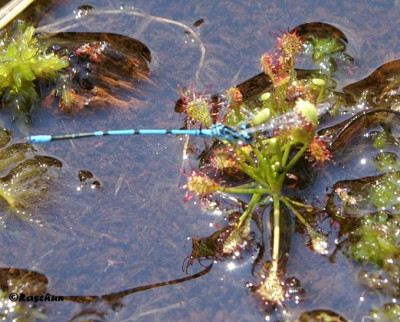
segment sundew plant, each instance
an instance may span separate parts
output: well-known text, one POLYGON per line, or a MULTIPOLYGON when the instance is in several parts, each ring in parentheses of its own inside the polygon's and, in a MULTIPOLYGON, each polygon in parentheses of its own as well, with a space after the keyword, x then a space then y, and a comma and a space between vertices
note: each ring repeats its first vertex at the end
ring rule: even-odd
MULTIPOLYGON (((193 170, 187 177, 187 184, 183 187, 187 189, 186 199, 197 194, 200 198, 219 193, 232 194, 240 196, 249 195, 249 201, 243 213, 234 220, 218 237, 218 252, 217 256, 221 258, 236 255, 246 247, 249 238, 251 220, 256 210, 261 207, 270 207, 273 220, 271 252, 270 260, 264 263, 259 274, 259 283, 249 284, 254 294, 267 304, 282 304, 287 297, 282 274, 279 269, 281 228, 281 215, 283 210, 292 212, 305 227, 310 236, 313 250, 324 255, 327 251, 327 241, 325 236, 313 230, 297 209, 311 207, 291 199, 282 192, 285 180, 293 166, 305 155, 313 162, 312 167, 316 170, 323 168, 324 163, 331 160, 331 156, 325 145, 324 140, 317 135, 319 111, 325 96, 326 82, 321 78, 297 79, 295 64, 296 57, 303 49, 303 44, 299 35, 294 32, 282 32, 277 39, 276 52, 264 54, 261 58, 262 69, 270 78, 272 85, 260 98, 258 106, 248 106, 244 103, 242 93, 236 88, 229 89, 226 94, 228 105, 226 111, 216 114, 213 102, 204 95, 195 95, 189 91, 181 91, 181 104, 191 122, 207 128, 218 120, 227 125, 248 131, 252 136, 252 142, 227 142, 213 147, 209 161, 211 167, 197 172, 193 170), (243 175, 245 179, 238 182, 227 182, 217 179, 216 173, 223 174, 234 173, 243 175)), ((192 252, 190 263, 195 259, 192 252)))

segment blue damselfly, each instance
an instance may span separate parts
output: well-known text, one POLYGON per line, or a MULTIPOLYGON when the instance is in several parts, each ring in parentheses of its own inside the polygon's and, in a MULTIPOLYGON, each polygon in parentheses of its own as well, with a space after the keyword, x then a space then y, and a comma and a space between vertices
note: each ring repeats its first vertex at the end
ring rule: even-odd
MULTIPOLYGON (((81 138, 120 135, 184 135, 218 139, 227 141, 236 142, 240 141, 249 144, 253 142, 255 133, 262 133, 267 136, 270 136, 272 130, 283 129, 297 123, 301 122, 301 117, 294 111, 290 111, 261 124, 254 126, 250 126, 251 122, 243 122, 235 127, 225 125, 219 122, 213 125, 208 129, 135 129, 117 130, 99 131, 60 135, 32 135, 27 137, 27 141, 34 144, 45 143, 58 140, 77 139, 81 138)), ((324 114, 329 107, 329 104, 320 104, 318 107, 318 114, 324 114)))

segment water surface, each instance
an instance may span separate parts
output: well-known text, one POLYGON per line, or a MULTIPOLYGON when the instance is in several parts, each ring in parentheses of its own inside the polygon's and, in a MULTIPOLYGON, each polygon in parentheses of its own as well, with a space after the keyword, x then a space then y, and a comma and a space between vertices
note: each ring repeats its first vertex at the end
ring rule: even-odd
MULTIPOLYGON (((188 236, 209 236, 214 232, 209 223, 224 223, 223 219, 206 215, 195 202, 183 202, 185 177, 180 172, 184 140, 172 137, 96 138, 72 142, 59 142, 40 147, 44 152, 62 160, 71 179, 58 193, 60 197, 55 204, 34 213, 45 223, 43 227, 9 219, 1 235, 2 246, 1 262, 3 267, 15 267, 34 270, 47 276, 49 280, 48 291, 53 294, 72 295, 98 295, 187 276, 182 270, 182 262, 190 254, 191 246, 188 236), (82 169, 90 171, 102 185, 93 190, 89 184, 79 191, 78 171, 82 169)), ((99 111, 94 108, 73 116, 50 110, 38 110, 33 113, 32 133, 76 132, 112 128, 183 127, 183 117, 174 112, 174 103, 179 98, 176 85, 203 87, 211 85, 212 92, 219 92, 260 73, 259 59, 262 53, 273 48, 277 31, 291 29, 303 23, 316 21, 330 23, 340 28, 349 38, 349 48, 356 61, 353 77, 348 84, 363 78, 385 62, 395 59, 399 48, 397 22, 400 3, 396 1, 371 1, 361 4, 357 1, 254 1, 244 3, 240 1, 176 1, 172 4, 155 1, 102 1, 85 1, 97 10, 120 10, 120 15, 106 14, 88 23, 83 18, 68 30, 118 33, 140 40, 150 48, 153 58, 150 68, 150 77, 155 85, 144 87, 141 105, 124 110, 117 107, 99 111), (151 20, 151 15, 166 18, 184 23, 194 29, 206 48, 205 64, 198 70, 201 53, 199 42, 178 26, 151 20), (132 9, 150 16, 135 17, 128 14, 132 9), (192 25, 200 19, 206 21, 198 27, 192 25)), ((52 320, 68 320, 89 307, 103 313, 106 320, 131 321, 163 320, 262 321, 266 315, 246 290, 245 283, 251 280, 251 255, 245 255, 234 270, 228 269, 228 262, 216 263, 208 275, 184 283, 141 292, 125 297, 115 311, 103 304, 48 303, 45 314, 52 320)), ((359 301, 365 292, 351 273, 352 266, 340 252, 334 264, 324 257, 315 255, 305 247, 303 237, 294 235, 292 242, 292 253, 288 266, 288 276, 295 275, 307 292, 306 301, 290 309, 293 319, 302 311, 323 308, 334 310, 349 319, 358 320, 368 312, 370 305, 359 301)), ((83 4, 80 0, 54 4, 47 18, 42 19, 40 26, 48 25, 54 17, 61 18, 71 15, 83 4)), ((190 273, 198 272, 204 268, 196 264, 191 268, 190 273)), ((322 200, 326 191, 315 191, 322 200)), ((371 298, 377 306, 381 304, 376 296, 371 298)))

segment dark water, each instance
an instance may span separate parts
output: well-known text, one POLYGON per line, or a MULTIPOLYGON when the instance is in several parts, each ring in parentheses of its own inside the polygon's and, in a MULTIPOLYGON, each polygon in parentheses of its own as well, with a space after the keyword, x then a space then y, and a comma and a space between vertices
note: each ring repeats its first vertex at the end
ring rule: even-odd
MULTIPOLYGON (((70 295, 100 295, 139 286, 185 277, 182 267, 183 260, 190 254, 191 246, 187 238, 193 236, 209 236, 214 230, 209 224, 224 220, 203 212, 197 203, 183 201, 185 179, 179 170, 182 163, 183 140, 170 137, 136 137, 132 138, 110 138, 56 143, 41 147, 45 152, 64 161, 71 180, 57 192, 59 196, 55 204, 33 212, 45 224, 28 224, 7 218, 7 227, 1 234, 2 249, 0 258, 2 266, 33 270, 46 275, 49 280, 48 291, 53 294, 70 295), (92 189, 89 184, 79 192, 78 172, 81 168, 90 171, 101 184, 100 188, 92 189)), ((98 10, 120 10, 120 15, 106 12, 97 19, 79 19, 63 25, 76 23, 70 30, 120 33, 140 40, 150 48, 153 58, 150 68, 150 77, 155 84, 143 88, 143 100, 139 106, 124 110, 117 107, 104 111, 91 110, 78 115, 71 116, 49 110, 36 110, 33 115, 32 133, 76 132, 109 128, 181 127, 184 119, 174 112, 174 102, 179 98, 176 85, 189 85, 201 88, 212 83, 212 91, 218 92, 258 74, 260 70, 259 59, 262 53, 273 48, 275 41, 273 34, 280 30, 291 29, 303 23, 317 21, 330 23, 340 28, 349 38, 349 48, 356 61, 354 78, 347 80, 349 84, 363 78, 385 62, 395 59, 400 48, 397 28, 399 1, 370 1, 364 4, 357 1, 254 1, 244 3, 240 1, 176 1, 172 4, 149 1, 70 1, 52 6, 49 16, 41 21, 40 27, 50 23, 54 17, 61 18, 72 15, 83 4, 91 5, 98 10), (192 27, 199 35, 206 49, 205 62, 197 72, 201 53, 199 43, 178 26, 129 15, 130 10, 178 21, 192 27), (192 24, 202 18, 206 22, 197 28, 192 24)), ((217 263, 206 276, 179 284, 135 293, 122 299, 116 311, 103 304, 47 303, 45 313, 51 320, 68 320, 87 309, 102 312, 106 320, 131 321, 163 320, 262 321, 266 316, 246 290, 245 283, 252 280, 250 254, 236 262, 237 267, 231 270, 228 262, 217 263)), ((372 306, 359 300, 366 293, 351 273, 354 268, 340 253, 333 264, 326 258, 314 254, 304 246, 304 239, 295 235, 292 241, 292 254, 288 264, 288 276, 295 275, 307 292, 305 302, 291 308, 288 319, 295 319, 301 311, 324 308, 334 310, 349 319, 360 320, 372 306)), ((204 268, 196 264, 189 273, 198 272, 204 268)), ((369 300, 380 306, 379 298, 371 296, 369 300)), ((325 191, 314 191, 323 200, 325 191)))

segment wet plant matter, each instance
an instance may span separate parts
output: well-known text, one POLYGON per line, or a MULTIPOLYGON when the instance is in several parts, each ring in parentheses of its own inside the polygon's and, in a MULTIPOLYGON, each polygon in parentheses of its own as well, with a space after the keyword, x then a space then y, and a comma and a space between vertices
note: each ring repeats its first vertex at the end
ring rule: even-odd
MULTIPOLYGON (((377 77, 375 71, 367 80, 346 87, 344 93, 335 92, 337 72, 343 72, 343 65, 351 66, 353 59, 345 53, 347 40, 344 34, 331 26, 317 23, 322 31, 313 36, 310 30, 312 24, 298 27, 291 32, 283 32, 279 35, 275 52, 264 54, 260 61, 265 74, 256 76, 253 80, 254 84, 243 83, 229 90, 219 101, 190 90, 180 90, 181 98, 178 103, 178 110, 187 113, 190 126, 208 126, 217 119, 234 127, 244 123, 254 129, 254 142, 250 144, 215 143, 202 153, 199 171, 192 171, 188 176, 186 200, 197 194, 206 208, 211 204, 219 205, 217 195, 235 194, 239 200, 250 200, 246 203, 240 202, 244 212, 229 215, 229 224, 208 237, 194 238, 192 254, 186 261, 186 270, 195 260, 237 258, 246 251, 259 252, 252 268, 257 270, 256 279, 247 285, 268 309, 291 302, 299 303, 304 297, 304 292, 298 280, 293 281, 285 276, 287 245, 291 234, 285 225, 290 225, 286 219, 288 212, 296 218, 296 230, 308 236, 308 244, 315 253, 325 255, 332 253, 332 261, 339 248, 350 258, 366 265, 359 275, 360 281, 374 289, 385 290, 394 296, 399 296, 398 249, 398 164, 397 160, 398 134, 394 127, 399 118, 398 112, 385 108, 398 103, 392 93, 389 106, 387 96, 396 86, 396 78, 383 78, 388 84, 381 86, 367 98, 374 109, 363 111, 334 126, 317 131, 320 117, 332 106, 330 113, 346 112, 350 105, 367 97, 361 93, 364 85, 377 77), (387 174, 375 177, 358 179, 352 183, 339 181, 334 185, 326 206, 305 204, 293 196, 293 188, 308 185, 319 172, 323 178, 327 163, 340 165, 353 162, 355 154, 362 154, 366 144, 368 150, 377 151, 373 171, 387 174), (252 218, 262 232, 268 225, 259 224, 269 214, 271 225, 271 255, 266 255, 265 245, 259 246, 251 228, 252 218), (325 210, 333 228, 339 226, 338 239, 344 241, 332 252, 331 239, 325 229, 319 228, 318 219, 325 210), (308 57, 316 68, 311 70, 295 70, 296 54, 308 57), (383 109, 376 101, 375 97, 385 97, 383 109), (330 30, 330 38, 323 33, 330 30), (338 207, 336 197, 341 201, 338 207)), ((320 315, 345 321, 342 317, 326 310, 305 313, 304 317, 320 315)), ((379 69, 388 74, 397 73, 392 67, 384 66, 379 69)))
POLYGON ((29 216, 33 208, 46 203, 50 199, 55 198, 55 195, 49 196, 50 190, 55 186, 62 167, 62 162, 55 158, 49 156, 41 155, 32 145, 25 143, 11 143, 12 135, 9 131, 0 128, 0 171, 1 175, 0 180, 0 196, 3 203, 7 207, 15 214, 24 220, 34 220, 29 216))
MULTIPOLYGON (((312 162, 314 168, 322 167, 324 163, 331 160, 331 154, 325 146, 324 140, 317 135, 318 117, 318 108, 326 99, 326 82, 321 78, 298 79, 295 69, 295 57, 303 50, 303 43, 297 32, 282 32, 278 37, 276 52, 263 54, 261 64, 265 74, 269 76, 272 87, 260 96, 258 106, 247 106, 239 89, 233 88, 226 93, 228 106, 226 111, 217 112, 217 119, 234 127, 245 122, 247 127, 254 127, 254 142, 249 145, 242 143, 219 145, 213 147, 202 171, 189 173, 186 186, 188 200, 193 193, 203 197, 215 193, 224 193, 250 196, 250 200, 242 214, 232 219, 229 226, 220 230, 215 236, 216 244, 214 251, 217 257, 235 256, 248 247, 250 232, 250 224, 256 210, 262 207, 270 209, 272 225, 272 255, 262 266, 259 275, 260 280, 252 289, 265 303, 276 304, 283 303, 288 296, 284 287, 283 274, 279 264, 281 259, 281 216, 284 208, 292 212, 305 227, 311 238, 314 250, 322 254, 326 252, 327 243, 324 236, 313 229, 297 209, 310 207, 286 196, 283 192, 284 183, 294 165, 306 154, 312 162), (240 174, 245 175, 245 183, 238 181, 223 182, 223 176, 229 174, 234 176, 240 174), (266 128, 269 121, 274 126, 266 128)), ((191 121, 208 128, 212 123, 212 116, 205 97, 188 92, 181 91, 180 105, 191 121)), ((192 260, 199 256, 199 242, 194 242, 194 251, 192 260)))
POLYGON ((12 108, 21 129, 26 129, 26 124, 29 123, 29 114, 32 109, 39 101, 39 97, 36 87, 37 86, 36 79, 43 79, 55 81, 59 71, 68 66, 68 61, 57 56, 53 53, 46 52, 46 48, 38 42, 34 35, 35 30, 32 26, 28 26, 22 21, 17 21, 10 36, 3 29, 3 39, 0 45, 0 92, 2 95, 2 103, 12 108))
POLYGON ((148 64, 151 60, 151 53, 147 46, 140 41, 121 35, 109 33, 82 33, 66 32, 53 34, 39 34, 38 39, 49 46, 48 50, 68 58, 69 66, 59 74, 55 85, 44 100, 44 105, 51 107, 57 104, 61 111, 70 113, 77 112, 89 107, 97 109, 115 107, 126 109, 133 108, 139 105, 140 99, 143 95, 140 88, 141 82, 150 84, 148 64))
POLYGON ((151 54, 149 50, 143 43, 122 35, 102 33, 81 33, 35 34, 35 27, 27 25, 24 21, 18 20, 10 30, 3 30, 3 40, 0 47, 0 58, 1 62, 0 73, 0 92, 3 106, 11 108, 14 113, 14 119, 22 132, 27 135, 31 120, 31 112, 36 105, 52 106, 56 103, 63 112, 74 112, 79 111, 89 106, 99 108, 113 106, 123 107, 127 109, 138 105, 139 99, 142 94, 138 86, 139 81, 149 82, 148 74, 149 70, 147 65, 151 60, 151 54), (137 94, 128 101, 125 101, 126 94, 134 88, 138 89, 137 94))

